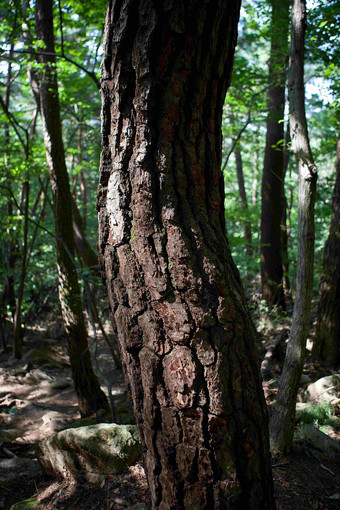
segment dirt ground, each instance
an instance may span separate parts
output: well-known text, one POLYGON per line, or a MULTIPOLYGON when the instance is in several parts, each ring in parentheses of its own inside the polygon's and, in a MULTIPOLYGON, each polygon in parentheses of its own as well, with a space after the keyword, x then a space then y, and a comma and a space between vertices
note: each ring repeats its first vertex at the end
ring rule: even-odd
MULTIPOLYGON (((44 510, 56 509, 71 510, 120 510, 142 502, 150 508, 150 498, 141 461, 123 473, 106 480, 99 485, 77 484, 64 480, 51 479, 43 474, 35 459, 35 447, 38 441, 73 422, 79 418, 76 398, 72 385, 70 368, 60 324, 41 320, 40 325, 26 329, 24 341, 25 354, 33 349, 47 350, 54 355, 41 366, 29 361, 27 354, 22 360, 13 360, 9 354, 0 353, 0 429, 8 433, 0 443, 0 510, 7 510, 16 502, 29 498, 37 499, 44 510)), ((334 499, 340 492, 340 458, 323 452, 304 440, 296 440, 290 458, 272 457, 273 474, 277 499, 280 510, 333 510, 340 508, 339 499, 334 499)), ((116 369, 107 346, 102 339, 98 347, 97 357, 101 370, 110 382, 119 423, 133 423, 133 418, 121 370, 116 369)), ((268 399, 273 400, 273 392, 268 392, 268 399)), ((317 373, 313 373, 313 379, 317 379, 317 373)))

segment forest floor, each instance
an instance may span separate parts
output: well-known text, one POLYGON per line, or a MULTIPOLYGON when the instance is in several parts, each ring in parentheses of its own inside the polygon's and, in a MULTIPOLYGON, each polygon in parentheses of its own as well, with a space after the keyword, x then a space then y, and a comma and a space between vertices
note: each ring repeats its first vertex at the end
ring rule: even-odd
MULTIPOLYGON (((37 443, 55 431, 66 427, 80 417, 77 408, 77 399, 71 383, 71 372, 64 343, 60 319, 39 318, 39 323, 26 328, 24 340, 25 356, 20 360, 14 360, 9 353, 0 353, 0 433, 4 434, 0 443, 0 510, 7 510, 15 503, 30 497, 36 499, 44 510, 58 509, 69 510, 120 510, 142 502, 150 508, 150 499, 144 471, 141 462, 97 485, 83 484, 53 479, 43 474, 36 459, 35 448, 37 443), (28 352, 34 349, 44 350, 52 353, 50 360, 41 367, 29 361, 28 352)), ((276 494, 281 510, 334 510, 339 508, 339 500, 331 498, 340 494, 340 456, 318 450, 314 445, 297 435, 290 456, 286 458, 272 456, 273 474, 276 494)), ((133 419, 121 370, 116 370, 107 345, 101 340, 97 352, 97 358, 102 370, 111 383, 117 414, 117 421, 121 423, 132 423, 133 419)), ((268 345, 279 332, 289 324, 289 319, 281 320, 277 317, 257 316, 257 324, 262 340, 260 355, 264 354, 268 345)), ((313 381, 328 373, 321 366, 314 363, 308 357, 304 372, 309 374, 313 381)), ((264 384, 269 407, 275 397, 275 389, 269 383, 264 384)), ((333 432, 333 438, 339 441, 340 435, 333 432)))

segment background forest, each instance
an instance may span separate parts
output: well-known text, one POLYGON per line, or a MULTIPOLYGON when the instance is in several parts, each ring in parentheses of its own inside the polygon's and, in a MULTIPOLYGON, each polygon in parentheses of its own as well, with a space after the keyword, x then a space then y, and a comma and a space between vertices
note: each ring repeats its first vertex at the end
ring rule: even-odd
MULTIPOLYGON (((1 195, 1 280, 13 278, 15 296, 17 296, 22 268, 22 250, 26 248, 25 280, 22 304, 22 325, 55 293, 57 275, 53 233, 53 219, 41 119, 37 109, 29 73, 39 69, 35 56, 37 49, 34 37, 34 15, 28 3, 24 15, 19 4, 7 2, 2 5, 1 48, 2 120, 1 195), (28 204, 23 194, 23 182, 29 182, 28 204), (30 219, 25 233, 24 207, 28 207, 30 219)), ((223 162, 225 180, 227 233, 233 256, 245 285, 249 285, 260 272, 260 255, 261 182, 265 145, 267 108, 268 71, 271 31, 271 7, 267 2, 243 2, 232 85, 227 94, 223 124, 223 162), (237 160, 243 175, 246 206, 237 181, 237 160), (251 250, 245 237, 245 224, 249 227, 251 250)), ((100 151, 100 96, 98 92, 100 73, 101 48, 105 2, 98 2, 96 7, 63 2, 61 12, 55 7, 54 25, 56 40, 59 94, 66 161, 73 195, 76 199, 89 244, 95 249, 97 232, 95 205, 100 151)), ((314 291, 318 291, 324 246, 329 231, 332 195, 335 181, 335 165, 339 118, 339 45, 337 40, 338 2, 318 2, 309 9, 306 42, 306 104, 310 141, 319 172, 315 215, 316 221, 314 291)), ((293 287, 295 281, 297 253, 297 182, 294 159, 290 157, 285 178, 287 213, 289 278, 293 287)), ((10 303, 2 299, 2 325, 11 318, 10 303)), ((284 139, 277 143, 277 151, 284 150, 284 139)), ((288 124, 287 107, 281 123, 288 124)))
MULTIPOLYGON (((96 206, 101 144, 101 121, 100 72, 106 1, 89 2, 59 1, 53 3, 54 48, 50 46, 51 69, 57 68, 57 88, 52 80, 46 87, 46 98, 49 93, 60 109, 60 118, 54 117, 50 123, 38 89, 46 64, 41 52, 44 36, 36 32, 34 2, 0 1, 0 118, 0 261, 0 344, 5 365, 11 356, 19 360, 32 346, 26 339, 47 324, 50 331, 61 328, 60 316, 68 305, 58 300, 58 278, 63 270, 62 251, 66 251, 73 264, 69 272, 79 284, 87 331, 84 335, 86 353, 88 334, 94 369, 106 390, 106 397, 94 382, 88 390, 77 367, 72 366, 81 417, 89 416, 103 408, 115 413, 112 401, 112 382, 105 379, 96 359, 99 338, 112 357, 112 366, 120 367, 115 333, 110 325, 107 300, 99 273, 96 250, 98 231, 96 206), (53 181, 53 163, 48 152, 48 141, 53 138, 56 129, 62 136, 67 171, 53 181), (72 203, 68 209, 66 199, 63 220, 58 222, 56 211, 57 197, 65 187, 71 189, 72 203), (71 249, 66 236, 73 236, 71 249)), ((245 0, 242 5, 232 79, 223 110, 222 168, 224 177, 226 231, 233 259, 240 273, 249 305, 259 336, 259 351, 262 362, 265 393, 269 404, 275 400, 279 376, 285 356, 284 352, 294 306, 298 259, 298 179, 296 162, 291 152, 288 98, 288 61, 290 38, 289 2, 270 0, 245 0)), ((308 339, 308 369, 303 371, 307 382, 336 373, 340 362, 340 270, 339 266, 340 154, 339 140, 340 112, 340 46, 339 41, 340 5, 337 0, 307 1, 308 10, 305 43, 305 104, 310 144, 318 174, 315 203, 315 236, 311 315, 308 339)), ((326 428, 332 425, 331 436, 338 440, 339 425, 335 418, 339 412, 339 399, 334 403, 321 404, 305 411, 303 421, 326 428)), ((72 362, 73 346, 69 342, 68 349, 72 362)), ((92 366, 89 358, 88 373, 92 377, 92 366)), ((327 495, 337 500, 339 493, 327 495)))

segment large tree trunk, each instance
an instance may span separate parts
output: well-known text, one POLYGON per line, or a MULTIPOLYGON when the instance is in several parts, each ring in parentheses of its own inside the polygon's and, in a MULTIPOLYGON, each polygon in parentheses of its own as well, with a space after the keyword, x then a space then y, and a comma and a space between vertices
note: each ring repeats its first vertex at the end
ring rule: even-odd
POLYGON ((309 143, 307 125, 305 114, 304 73, 304 41, 306 18, 306 11, 305 0, 293 0, 292 7, 292 28, 288 86, 289 90, 290 120, 292 147, 296 160, 299 178, 298 193, 298 253, 296 287, 296 294, 291 329, 283 371, 280 381, 271 424, 271 441, 274 448, 284 453, 288 453, 292 444, 295 424, 295 411, 297 391, 300 383, 305 355, 306 341, 310 325, 310 315, 313 284, 314 244, 314 210, 317 173, 309 143))
POLYGON ((268 111, 266 142, 262 182, 261 233, 261 274, 263 299, 267 302, 269 306, 278 305, 285 309, 285 303, 283 285, 283 276, 281 238, 282 203, 281 196, 283 192, 284 166, 284 153, 283 149, 284 129, 283 119, 284 115, 285 96, 286 60, 288 48, 288 40, 289 0, 272 0, 271 43, 271 51, 269 68, 268 111))
POLYGON ((52 0, 36 0, 36 28, 37 38, 44 42, 46 54, 42 53, 41 61, 44 65, 44 70, 40 84, 41 110, 47 160, 49 167, 53 198, 59 285, 59 295, 65 331, 67 336, 70 360, 75 388, 77 393, 80 411, 82 415, 89 415, 102 408, 108 409, 107 399, 100 388, 98 380, 93 371, 88 345, 80 292, 74 258, 74 244, 72 224, 72 199, 69 186, 69 180, 65 160, 61 128, 57 80, 54 59, 51 55, 54 51, 53 19, 52 0))
POLYGON ((221 171, 221 118, 226 89, 230 81, 240 1, 155 2, 130 0, 110 1, 107 12, 102 79, 102 142, 101 171, 98 200, 99 220, 99 252, 122 353, 123 362, 130 388, 144 452, 144 460, 154 509, 274 509, 274 503, 267 430, 267 413, 260 379, 254 328, 249 316, 238 272, 231 259, 225 234, 223 177, 221 171))
POLYGON ((320 284, 319 295, 318 318, 316 330, 316 337, 313 349, 313 354, 318 356, 328 364, 334 368, 340 366, 340 138, 337 144, 336 179, 333 196, 332 207, 332 217, 329 234, 324 250, 323 270, 320 284))

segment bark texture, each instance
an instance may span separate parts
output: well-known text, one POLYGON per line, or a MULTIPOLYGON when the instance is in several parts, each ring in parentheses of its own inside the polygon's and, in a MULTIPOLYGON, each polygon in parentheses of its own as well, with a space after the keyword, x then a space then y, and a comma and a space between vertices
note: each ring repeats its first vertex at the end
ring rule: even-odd
POLYGON ((304 42, 306 19, 306 9, 305 0, 293 0, 292 9, 291 49, 289 67, 289 83, 290 125, 291 129, 292 149, 295 155, 298 171, 299 184, 298 189, 298 253, 296 287, 296 292, 291 329, 283 371, 280 381, 270 429, 271 435, 271 441, 274 448, 285 453, 289 453, 293 438, 295 422, 295 410, 297 393, 301 378, 306 348, 306 341, 309 330, 313 279, 314 249, 314 210, 317 173, 310 147, 305 113, 304 72, 304 42))
POLYGON ((281 224, 283 203, 281 197, 283 191, 284 171, 284 125, 283 121, 285 100, 286 62, 288 50, 289 0, 272 0, 271 43, 271 49, 269 69, 268 110, 266 142, 262 181, 261 230, 261 269, 262 291, 263 298, 270 306, 277 305, 285 309, 285 304, 283 284, 283 276, 281 238, 281 224))
POLYGON ((72 201, 65 159, 61 128, 57 80, 54 59, 51 55, 54 51, 53 19, 52 0, 36 0, 36 30, 37 38, 43 41, 48 55, 41 55, 41 61, 44 65, 44 70, 40 82, 41 113, 43 121, 44 139, 53 197, 59 285, 59 295, 65 331, 68 339, 68 347, 74 383, 78 398, 80 412, 84 416, 89 415, 102 408, 108 409, 108 404, 105 395, 100 388, 98 380, 93 371, 88 345, 80 292, 74 258, 74 244, 72 224, 72 201))
POLYGON ((237 269, 232 262, 225 235, 223 178, 221 172, 221 118, 226 89, 230 81, 240 2, 208 1, 199 0, 191 2, 171 1, 125 0, 118 2, 110 0, 107 13, 102 74, 102 154, 98 200, 99 222, 99 257, 106 281, 111 308, 121 348, 124 368, 130 388, 144 452, 144 460, 154 509, 271 509, 275 507, 268 446, 267 415, 261 384, 255 341, 255 332, 249 316, 237 269))
POLYGON ((332 219, 328 238, 325 244, 324 252, 323 271, 320 283, 319 294, 318 319, 316 331, 316 339, 313 349, 313 353, 319 356, 330 365, 334 368, 340 366, 340 255, 340 152, 340 138, 337 144, 336 177, 332 203, 332 219))

